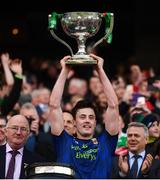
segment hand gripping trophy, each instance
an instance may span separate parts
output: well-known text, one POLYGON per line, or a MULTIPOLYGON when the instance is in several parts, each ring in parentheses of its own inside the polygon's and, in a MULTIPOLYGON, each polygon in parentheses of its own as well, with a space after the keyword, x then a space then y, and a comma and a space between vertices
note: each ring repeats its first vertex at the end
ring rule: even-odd
POLYGON ((102 22, 102 18, 106 19, 105 20, 105 35, 93 45, 93 49, 94 48, 104 40, 105 40, 109 43, 111 43, 112 39, 112 33, 114 21, 114 14, 112 13, 108 13, 88 12, 69 12, 62 14, 57 14, 56 12, 52 12, 54 13, 48 15, 49 27, 50 32, 55 39, 65 45, 70 51, 71 55, 71 59, 66 62, 66 64, 77 65, 93 65, 97 63, 96 60, 92 59, 87 53, 85 44, 87 39, 90 37, 94 36, 99 30, 102 22), (61 24, 64 31, 67 35, 71 37, 76 39, 78 46, 78 52, 75 54, 73 54, 73 51, 71 47, 65 41, 60 38, 55 34, 55 30, 57 25, 57 20, 60 19, 61 24))

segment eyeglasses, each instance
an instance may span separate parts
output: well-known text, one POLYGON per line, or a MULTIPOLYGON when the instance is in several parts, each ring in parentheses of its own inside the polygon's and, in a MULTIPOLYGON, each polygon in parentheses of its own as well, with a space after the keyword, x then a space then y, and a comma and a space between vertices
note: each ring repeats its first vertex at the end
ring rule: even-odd
POLYGON ((25 127, 12 126, 10 127, 6 127, 8 128, 15 132, 16 132, 20 129, 21 132, 24 133, 28 132, 29 130, 25 127))

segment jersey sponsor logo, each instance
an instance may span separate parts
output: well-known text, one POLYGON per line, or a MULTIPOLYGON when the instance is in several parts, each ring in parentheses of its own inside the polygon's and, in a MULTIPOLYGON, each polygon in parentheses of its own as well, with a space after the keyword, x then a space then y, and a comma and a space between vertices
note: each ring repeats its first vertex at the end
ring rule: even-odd
POLYGON ((85 159, 92 160, 90 161, 96 160, 97 153, 98 149, 98 147, 95 147, 91 149, 89 149, 87 144, 83 144, 82 146, 74 145, 76 146, 72 145, 71 144, 71 149, 75 151, 75 158, 78 159, 85 159))

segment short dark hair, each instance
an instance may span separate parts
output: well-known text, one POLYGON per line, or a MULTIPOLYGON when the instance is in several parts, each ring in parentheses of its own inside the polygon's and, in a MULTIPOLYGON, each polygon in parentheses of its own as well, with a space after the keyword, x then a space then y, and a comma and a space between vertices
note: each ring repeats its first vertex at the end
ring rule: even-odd
POLYGON ((96 120, 97 118, 97 109, 95 105, 90 101, 88 100, 80 100, 80 102, 79 100, 73 108, 72 111, 73 118, 75 119, 77 111, 80 109, 89 108, 93 109, 94 112, 96 116, 96 120))

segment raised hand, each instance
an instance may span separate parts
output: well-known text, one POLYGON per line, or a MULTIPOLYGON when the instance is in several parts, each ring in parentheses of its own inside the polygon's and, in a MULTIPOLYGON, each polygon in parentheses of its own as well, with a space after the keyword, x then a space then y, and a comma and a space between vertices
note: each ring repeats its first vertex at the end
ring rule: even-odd
POLYGON ((22 61, 19 59, 14 59, 16 60, 12 60, 10 64, 10 69, 15 73, 19 75, 22 75, 22 61))
POLYGON ((90 58, 91 57, 97 61, 97 67, 98 69, 103 68, 104 60, 104 59, 94 54, 90 54, 90 58))
POLYGON ((1 58, 2 64, 5 65, 9 66, 10 61, 9 57, 9 53, 2 53, 1 58))
POLYGON ((67 55, 69 56, 62 57, 64 58, 60 60, 60 62, 62 69, 65 68, 69 69, 69 65, 68 67, 65 62, 71 58, 71 56, 67 55))
POLYGON ((141 170, 142 174, 146 174, 149 170, 153 160, 153 156, 151 154, 147 154, 147 155, 142 165, 142 166, 141 170))
POLYGON ((30 130, 36 134, 37 136, 39 132, 39 119, 35 119, 37 120, 33 120, 31 123, 31 125, 30 130))
POLYGON ((1 60, 4 71, 5 77, 7 84, 7 85, 12 86, 14 84, 14 80, 10 67, 10 62, 9 53, 2 53, 1 56, 1 60))
POLYGON ((65 56, 64 58, 60 60, 60 62, 62 69, 65 69, 66 70, 68 74, 67 78, 69 79, 70 78, 74 75, 74 70, 72 70, 71 66, 67 65, 66 64, 67 60, 68 60, 72 57, 70 56, 65 56))
POLYGON ((118 163, 120 170, 123 174, 127 174, 129 168, 128 163, 128 158, 125 156, 124 158, 121 154, 119 157, 119 162, 118 163))

